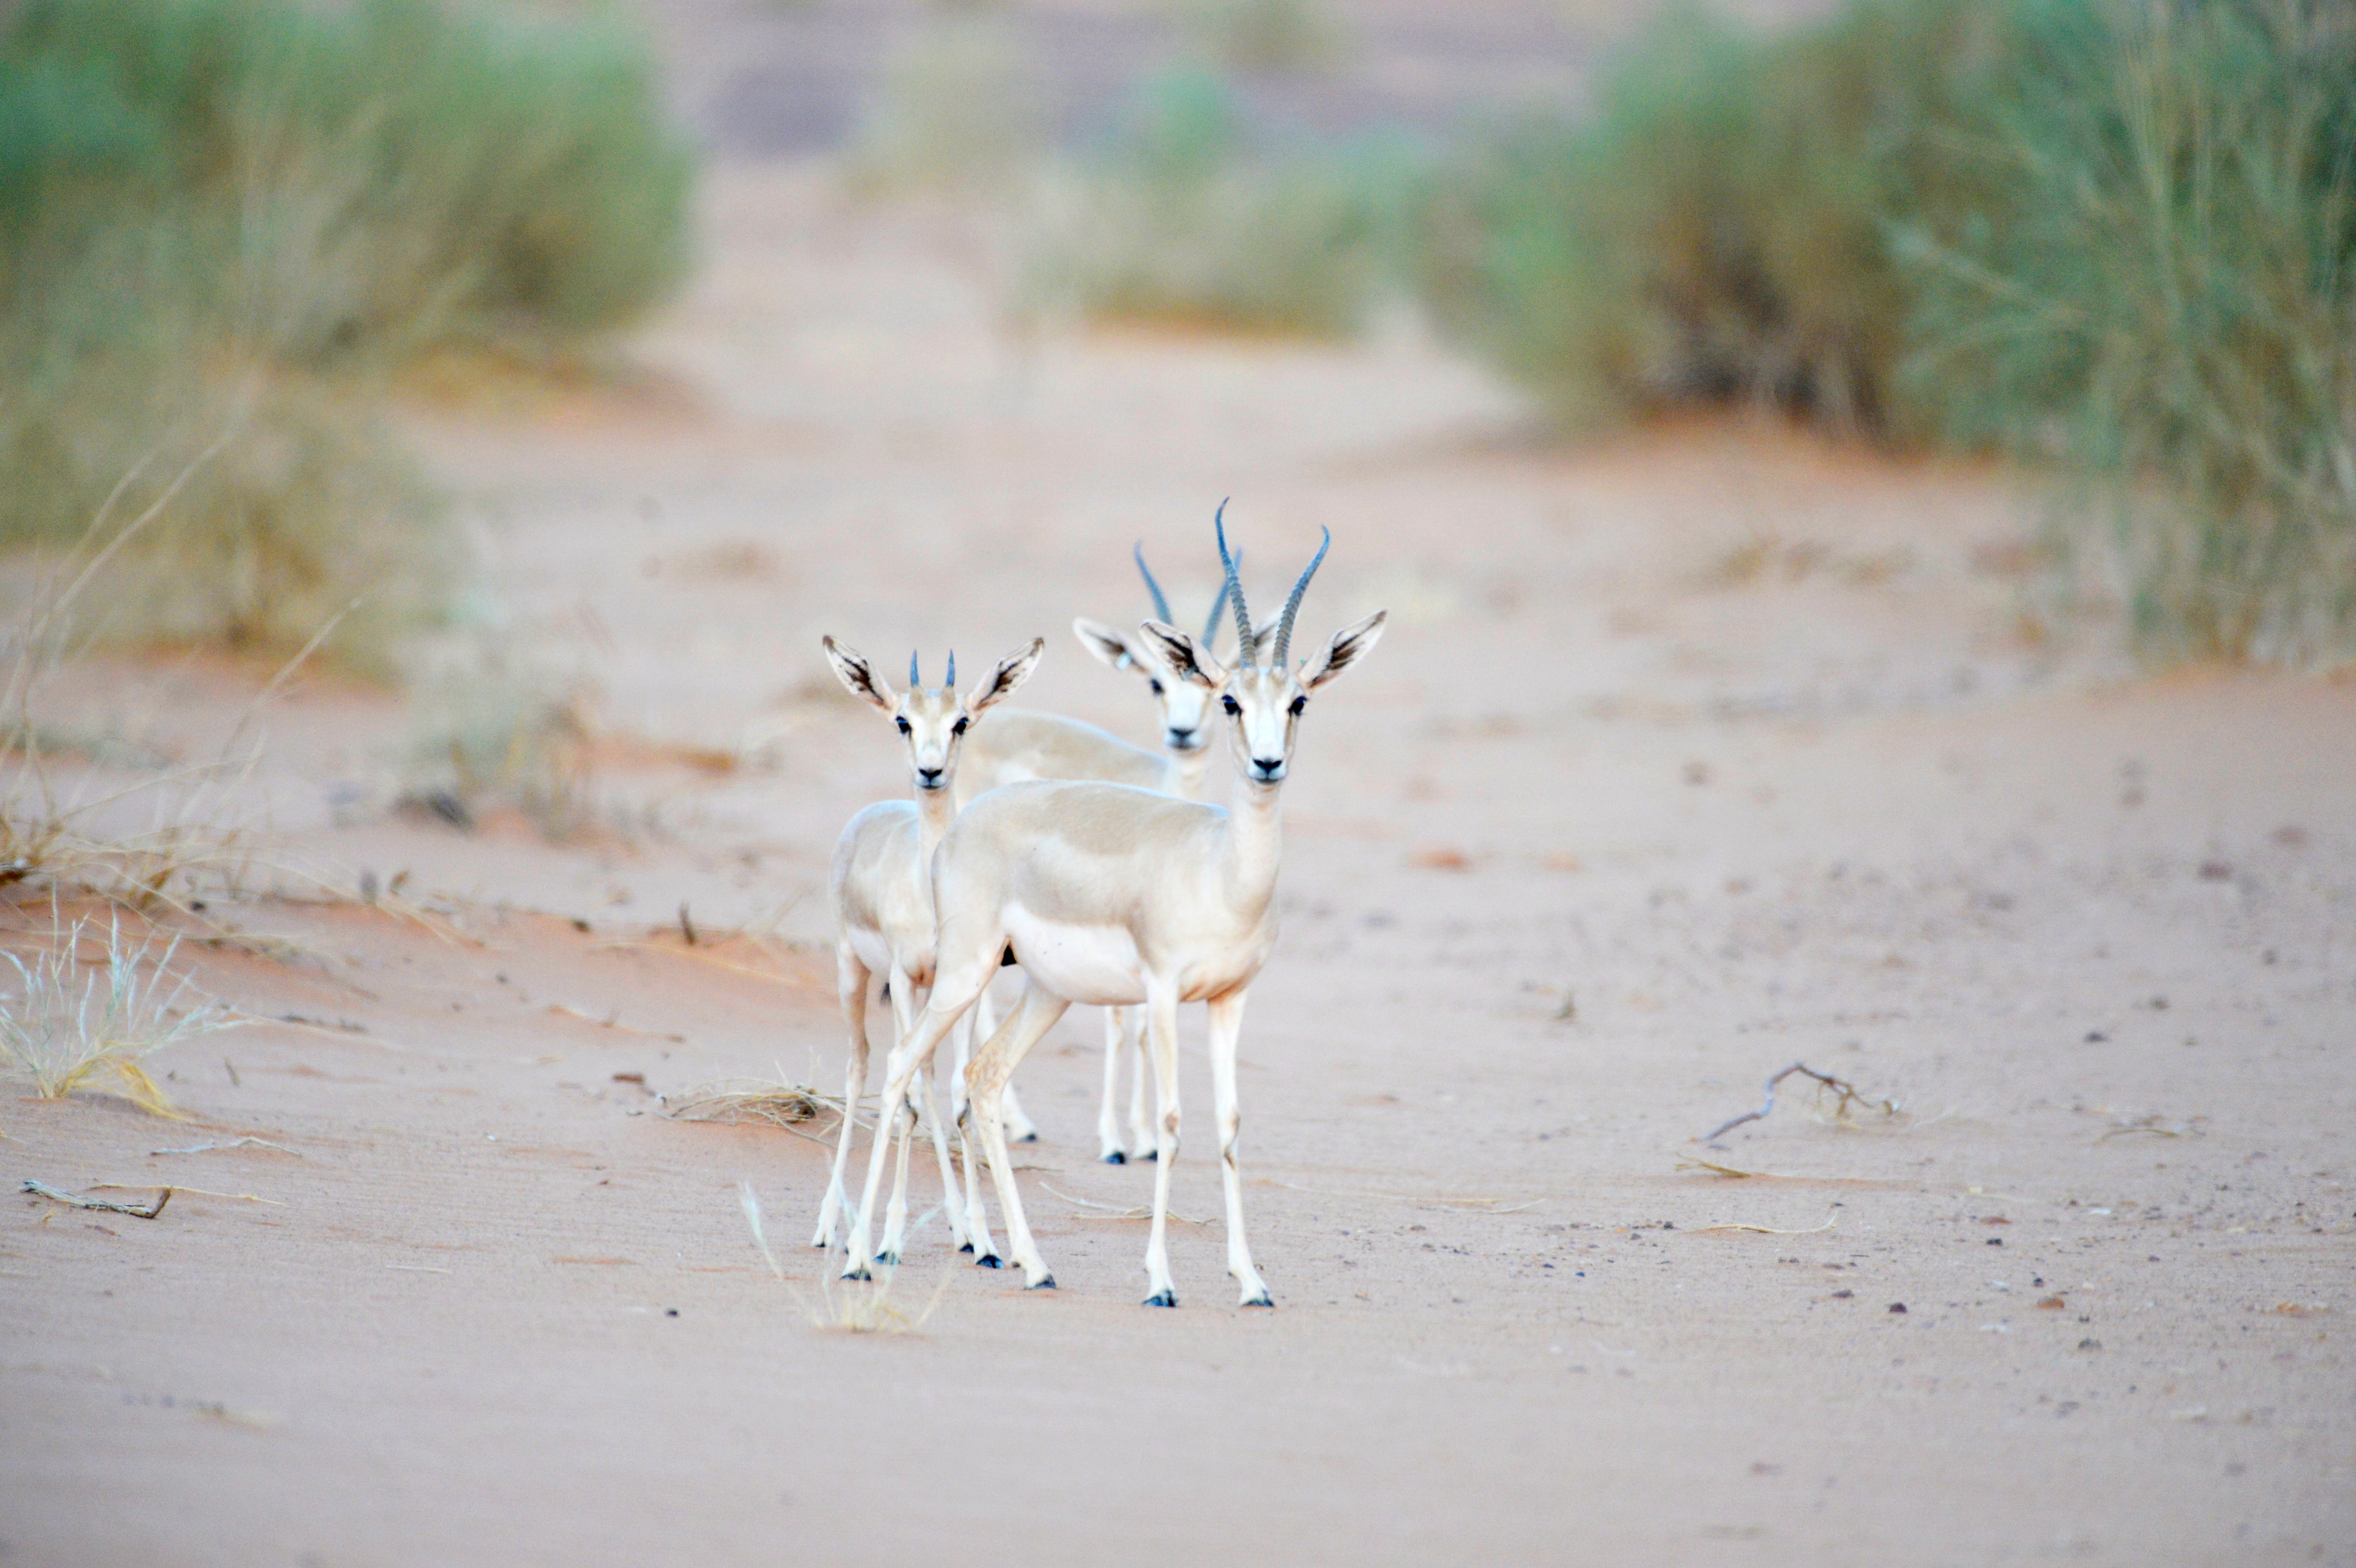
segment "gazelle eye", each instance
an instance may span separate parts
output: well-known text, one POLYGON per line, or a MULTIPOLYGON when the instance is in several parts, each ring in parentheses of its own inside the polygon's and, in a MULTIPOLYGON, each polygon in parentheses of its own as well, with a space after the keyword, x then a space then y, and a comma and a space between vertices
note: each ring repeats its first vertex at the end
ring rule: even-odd
POLYGON ((1296 697, 1289 706, 1289 712, 1296 718, 1303 712, 1307 705, 1306 694, 1296 697))
POLYGON ((960 716, 952 725, 952 734, 960 735, 966 732, 969 722, 969 717, 960 716))
POLYGON ((1152 692, 1156 695, 1162 695, 1164 691, 1164 688, 1162 682, 1157 678, 1150 678, 1150 686, 1152 692))
POLYGON ((905 716, 895 716, 895 721, 899 731, 905 735, 911 733, 912 730, 911 723, 905 716))
POLYGON ((1231 716, 1239 715, 1241 710, 1239 702, 1230 694, 1222 696, 1222 702, 1225 712, 1231 716))

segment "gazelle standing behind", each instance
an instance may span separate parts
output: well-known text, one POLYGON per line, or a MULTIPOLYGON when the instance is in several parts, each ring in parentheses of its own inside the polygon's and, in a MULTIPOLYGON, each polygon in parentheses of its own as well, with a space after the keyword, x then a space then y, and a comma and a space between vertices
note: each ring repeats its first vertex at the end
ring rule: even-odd
MULTIPOLYGON (((933 853, 956 814, 954 784, 968 734, 982 712, 1005 699, 1030 676, 1045 646, 1040 637, 1001 661, 976 694, 959 702, 952 656, 945 686, 927 691, 921 687, 916 656, 911 656, 908 690, 895 693, 862 656, 826 636, 822 645, 837 675, 852 693, 893 718, 907 747, 916 798, 875 803, 854 815, 839 839, 830 865, 830 897, 837 929, 838 990, 851 1040, 841 1139, 812 1244, 830 1248, 855 1123, 854 1113, 864 1092, 869 1049, 865 1022, 870 976, 885 974, 897 1029, 895 1046, 905 1045, 916 1012, 918 991, 934 978, 936 923, 930 873, 933 853)), ((965 1244, 968 1228, 938 1116, 929 1116, 954 1240, 965 1244)), ((921 1078, 879 1103, 878 1133, 888 1131, 903 1109, 913 1118, 925 1095, 921 1078)), ((884 1253, 896 1258, 904 1227, 907 1142, 904 1136, 893 1211, 887 1221, 884 1253)))
MULTIPOLYGON (((1091 781, 1123 784, 1193 800, 1202 799, 1207 769, 1206 694, 1173 673, 1151 644, 1083 616, 1074 621, 1075 635, 1093 655, 1115 669, 1134 669, 1148 679, 1161 721, 1163 753, 1141 749, 1095 726, 1057 715, 1023 711, 1003 712, 969 741, 957 784, 958 807, 1004 784, 1038 780, 1091 781)), ((1133 1150, 1140 1158, 1153 1158, 1153 1136, 1145 1108, 1146 1054, 1142 1027, 1133 1027, 1129 1008, 1106 1008, 1106 1051, 1098 1128, 1101 1161, 1122 1164, 1133 1150), (1118 1072, 1130 1040, 1136 1046, 1130 1093, 1129 1146, 1124 1147, 1118 1114, 1118 1072)), ((987 994, 976 1008, 976 1028, 957 1036, 958 1061, 951 1081, 953 1112, 962 1114, 966 1032, 988 1038, 996 1023, 987 994)), ((1162 622, 1173 620, 1168 599, 1147 564, 1140 543, 1132 553, 1162 622)), ((1033 1132, 1009 1084, 1004 1115, 1011 1136, 1021 1141, 1033 1132)), ((1204 624, 1203 646, 1213 648, 1228 595, 1224 581, 1204 624)), ((969 1171, 969 1190, 977 1190, 975 1176, 969 1171)))
MULTIPOLYGON (((1226 1198, 1227 1263, 1246 1306, 1273 1305, 1246 1243, 1237 1160, 1237 1049, 1248 988, 1273 949, 1277 929, 1274 893, 1280 856, 1280 797, 1297 726, 1311 695, 1364 656, 1378 641, 1386 616, 1380 611, 1336 633, 1317 659, 1296 672, 1288 663, 1290 628, 1325 546, 1297 581, 1277 624, 1271 659, 1261 666, 1220 518, 1215 521, 1240 635, 1237 667, 1229 670, 1184 633, 1162 622, 1141 627, 1175 675, 1210 695, 1226 719, 1238 782, 1231 810, 1100 783, 1035 783, 1009 785, 977 800, 952 826, 935 859, 935 899, 939 920, 934 987, 917 1027, 891 1053, 885 1093, 900 1093, 975 1000, 1010 947, 1026 979, 1020 1008, 981 1048, 971 1063, 969 1125, 985 1140, 1014 1256, 1033 1289, 1055 1283, 1027 1227, 997 1115, 1004 1085, 1027 1051, 1073 1002, 1146 1006, 1161 1108, 1151 1229, 1147 1251, 1148 1306, 1175 1306, 1166 1245, 1168 1195, 1181 1124, 1174 1027, 1181 1001, 1205 1001, 1226 1198)), ((865 1268, 869 1220, 886 1150, 880 1125, 851 1249, 852 1271, 865 1268)))

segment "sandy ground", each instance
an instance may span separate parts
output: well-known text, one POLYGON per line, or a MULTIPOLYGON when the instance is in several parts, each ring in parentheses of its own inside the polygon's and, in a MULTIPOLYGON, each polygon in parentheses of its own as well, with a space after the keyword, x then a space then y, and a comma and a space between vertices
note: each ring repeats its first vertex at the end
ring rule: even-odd
MULTIPOLYGON (((1737 421, 1550 449, 1510 395, 1408 332, 1348 349, 1108 335, 1010 341, 994 325, 988 226, 953 213, 847 208, 810 169, 775 165, 716 179, 710 271, 645 342, 635 386, 428 417, 426 437, 480 538, 508 645, 594 682, 605 724, 596 832, 560 846, 504 817, 468 837, 391 806, 417 719, 387 697, 306 679, 267 712, 269 759, 240 800, 276 834, 273 859, 393 878, 429 916, 252 896, 208 915, 294 946, 183 950, 204 988, 266 1020, 155 1059, 193 1122, 166 1125, 102 1095, 0 1108, 6 1176, 198 1187, 148 1221, 12 1197, 0 1216, 0 1563, 2356 1563, 2356 684, 2231 674, 2149 678, 2021 641, 2008 568, 2033 513, 1997 472, 1887 464, 1737 421), (1175 1185, 1177 1312, 1140 1308, 1147 1168, 1094 1163, 1095 1019, 1064 1023, 1019 1081, 1044 1136, 1021 1157, 1056 1293, 961 1264, 928 1227, 891 1289, 915 1331, 850 1333, 807 1239, 826 1154, 790 1132, 676 1122, 668 1103, 732 1074, 840 1079, 821 874, 841 820, 906 784, 888 728, 828 693, 816 638, 980 661, 1040 633, 1052 652, 1023 700, 1149 735, 1143 694, 1081 655, 1067 622, 1145 613, 1125 551, 1142 538, 1184 612, 1211 588, 1210 507, 1227 494, 1257 601, 1270 607, 1325 524, 1336 545, 1302 615, 1312 635, 1387 603, 1395 630, 1308 718, 1287 805, 1282 945, 1255 989, 1243 1044, 1248 1214, 1278 1311, 1241 1313, 1225 1275, 1197 1019, 1185 1021, 1188 1145, 1175 1185), (1901 1105, 1842 1126, 1795 1093, 1711 1149, 1693 1142, 1796 1058, 1901 1105), (752 1182, 787 1277, 772 1279, 738 1205, 752 1182), (281 1146, 166 1154, 243 1135, 281 1146)), ((79 721, 192 756, 258 683, 235 667, 112 665, 59 686, 79 721)))

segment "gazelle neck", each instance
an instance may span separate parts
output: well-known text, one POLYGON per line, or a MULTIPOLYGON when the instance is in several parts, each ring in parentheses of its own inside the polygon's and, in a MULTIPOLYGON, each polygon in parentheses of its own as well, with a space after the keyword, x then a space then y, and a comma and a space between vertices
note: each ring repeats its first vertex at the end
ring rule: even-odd
POLYGON ((1228 811, 1224 858, 1227 884, 1237 907, 1255 911, 1263 908, 1273 896, 1281 854, 1281 784, 1258 783, 1239 778, 1228 811))
POLYGON ((1172 753, 1181 796, 1191 801, 1203 801, 1205 795, 1205 786, 1213 748, 1208 745, 1199 745, 1191 752, 1172 753))
POLYGON ((919 815, 919 850, 916 869, 917 880, 928 903, 930 899, 931 866, 935 851, 956 816, 953 789, 946 785, 937 789, 916 791, 916 803, 919 815))

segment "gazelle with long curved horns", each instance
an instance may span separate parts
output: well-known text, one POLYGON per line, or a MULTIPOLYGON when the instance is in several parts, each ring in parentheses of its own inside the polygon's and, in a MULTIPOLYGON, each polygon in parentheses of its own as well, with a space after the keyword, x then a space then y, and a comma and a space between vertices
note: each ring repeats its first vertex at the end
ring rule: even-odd
MULTIPOLYGON (((1205 693, 1173 675, 1150 643, 1083 616, 1074 620, 1075 635, 1093 655, 1115 669, 1135 669, 1148 679, 1160 719, 1163 752, 1147 752, 1091 725, 1057 715, 1021 711, 1003 712, 970 743, 957 785, 959 809, 987 791, 1011 783, 1046 779, 1126 784, 1189 799, 1202 799, 1209 753, 1205 742, 1205 693)), ((1145 1108, 1145 1039, 1126 1008, 1106 1008, 1106 1051, 1098 1127, 1101 1161, 1123 1164, 1132 1150, 1141 1158, 1152 1158, 1153 1136, 1145 1108), (1120 1062, 1135 1042, 1127 1147, 1121 1136, 1118 1089, 1120 1062)), ((988 993, 975 1008, 975 1027, 957 1036, 958 1070, 951 1078, 953 1105, 962 1108, 966 1033, 986 1037, 996 1029, 988 993)), ((1140 542, 1131 553, 1161 620, 1173 621, 1168 598, 1147 564, 1140 542)), ((1228 597, 1224 580, 1205 622, 1202 645, 1213 649, 1228 597)), ((1004 1115, 1011 1136, 1023 1140, 1032 1130, 1010 1083, 1004 1115)), ((1264 648, 1274 630, 1267 627, 1258 634, 1264 648)), ((978 1192, 978 1178, 969 1170, 969 1189, 978 1192)))
MULTIPOLYGON (((828 635, 822 642, 828 658, 846 688, 893 718, 907 749, 916 798, 871 804, 852 817, 838 841, 830 865, 830 897, 837 929, 838 989, 850 1039, 843 1123, 813 1245, 831 1247, 837 1211, 847 1204, 841 1185, 855 1127, 854 1111, 864 1093, 869 1049, 865 1021, 870 976, 885 974, 896 1028, 895 1051, 908 1042, 921 993, 934 979, 936 919, 929 870, 934 852, 956 815, 954 785, 968 735, 982 713, 1012 693, 1032 672, 1045 648, 1041 637, 1001 660, 978 691, 959 700, 952 655, 945 685, 928 691, 921 686, 916 657, 911 655, 908 689, 895 693, 866 659, 828 635)), ((928 1115, 954 1241, 966 1245, 965 1216, 938 1117, 928 1115)), ((911 1125, 926 1094, 920 1079, 899 1083, 879 1104, 878 1133, 885 1133, 906 1111, 911 1125)), ((908 1146, 905 1135, 884 1252, 896 1258, 905 1223, 908 1146)))
MULTIPOLYGON (((1280 796, 1299 722, 1312 695, 1365 656, 1379 640, 1386 615, 1379 611, 1334 634, 1317 657, 1297 670, 1288 663, 1291 626, 1326 544, 1295 584, 1277 625, 1270 660, 1261 665, 1222 522, 1215 524, 1240 635, 1237 667, 1227 669, 1187 634, 1159 621, 1141 627, 1175 675, 1210 695, 1227 729, 1238 783, 1231 809, 1101 783, 1036 783, 1008 785, 976 801, 952 826, 935 859, 935 904, 939 916, 934 987, 913 1033, 892 1051, 886 1093, 903 1093, 1011 951, 1026 976, 1021 1007, 980 1050, 970 1065, 969 1124, 985 1142, 1015 1258, 1033 1289, 1054 1285, 1025 1221, 997 1114, 1005 1083, 1023 1056, 1072 1003, 1145 1006, 1161 1105, 1152 1221, 1145 1261, 1151 1306, 1175 1305, 1166 1246, 1168 1199, 1181 1123, 1175 1051, 1176 1009, 1183 1000, 1206 1002, 1226 1200, 1227 1262, 1246 1306, 1273 1305, 1246 1243, 1237 1159, 1237 1050, 1248 988, 1273 950, 1277 928, 1274 893, 1280 856, 1280 796)), ((864 1269, 870 1214, 885 1152, 880 1128, 851 1246, 852 1271, 864 1269)))

